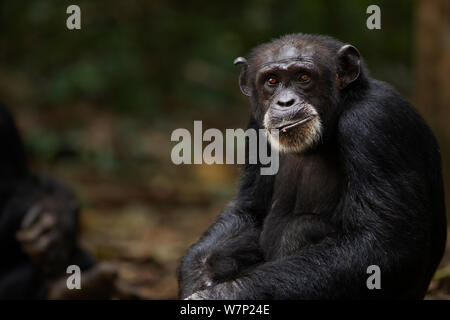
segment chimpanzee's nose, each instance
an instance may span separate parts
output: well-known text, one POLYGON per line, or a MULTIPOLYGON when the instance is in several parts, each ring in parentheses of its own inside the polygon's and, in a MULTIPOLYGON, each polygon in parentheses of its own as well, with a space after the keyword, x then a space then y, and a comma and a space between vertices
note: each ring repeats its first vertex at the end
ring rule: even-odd
POLYGON ((294 94, 290 92, 289 93, 281 94, 277 102, 278 105, 282 107, 288 107, 292 106, 296 102, 296 98, 294 94))

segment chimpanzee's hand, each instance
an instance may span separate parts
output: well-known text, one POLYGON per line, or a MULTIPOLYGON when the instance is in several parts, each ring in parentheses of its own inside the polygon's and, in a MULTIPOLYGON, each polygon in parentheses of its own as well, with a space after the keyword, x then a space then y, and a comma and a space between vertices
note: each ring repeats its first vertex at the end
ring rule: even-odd
POLYGON ((203 290, 201 291, 199 291, 192 294, 183 300, 205 300, 202 296, 202 291, 205 291, 203 290))
POLYGON ((75 244, 76 232, 76 213, 77 207, 73 200, 53 194, 45 196, 35 204, 31 208, 26 214, 22 221, 21 227, 16 234, 17 240, 21 243, 22 249, 34 262, 40 265, 44 273, 49 273, 60 272, 66 263, 71 252, 75 244))
POLYGON ((219 240, 215 242, 213 248, 208 248, 209 252, 200 246, 191 248, 189 253, 182 259, 179 276, 180 297, 183 298, 189 297, 196 293, 201 292, 217 285, 231 280, 237 278, 240 274, 245 273, 264 261, 264 257, 258 242, 260 231, 256 228, 248 227, 245 234, 238 234, 228 238, 224 241, 219 240))
POLYGON ((237 293, 239 290, 238 280, 234 280, 232 281, 226 282, 218 284, 206 289, 195 292, 183 300, 218 300, 233 299, 237 299, 237 293))
POLYGON ((212 253, 208 258, 207 263, 211 272, 211 278, 215 284, 231 280, 237 277, 242 273, 247 271, 263 261, 263 255, 258 246, 258 242, 254 241, 240 246, 242 247, 229 247, 227 248, 223 247, 219 250, 212 253))

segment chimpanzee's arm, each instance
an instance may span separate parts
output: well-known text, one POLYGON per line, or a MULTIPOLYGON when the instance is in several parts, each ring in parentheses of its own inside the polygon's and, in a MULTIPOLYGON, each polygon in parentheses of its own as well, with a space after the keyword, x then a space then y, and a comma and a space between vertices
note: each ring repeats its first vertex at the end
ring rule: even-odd
POLYGON ((198 242, 190 248, 187 254, 183 258, 179 270, 179 279, 180 297, 184 298, 197 291, 213 285, 216 280, 222 279, 231 276, 240 270, 235 269, 242 265, 242 261, 234 260, 240 258, 247 260, 246 266, 258 262, 260 258, 258 247, 258 240, 260 231, 256 223, 248 214, 238 212, 239 209, 231 207, 221 214, 218 220, 209 228, 198 242), (245 248, 241 247, 245 243, 245 248))
MULTIPOLYGON (((259 153, 259 135, 256 149, 250 149, 256 147, 246 144, 246 160, 236 199, 220 215, 216 222, 206 231, 198 242, 191 247, 182 259, 178 270, 179 284, 179 297, 185 298, 197 291, 221 282, 234 278, 249 267, 261 262, 263 258, 259 245, 259 238, 264 217, 270 205, 273 189, 274 176, 260 176, 261 164, 249 164, 248 158, 251 151, 259 153)), ((252 116, 247 127, 256 130, 260 127, 252 116)))
POLYGON ((427 272, 430 267, 422 262, 422 258, 427 256, 430 244, 425 233, 421 231, 420 221, 416 220, 416 225, 408 224, 408 215, 392 217, 374 213, 368 206, 363 205, 360 212, 353 213, 351 218, 356 222, 353 226, 349 220, 349 228, 344 229, 336 236, 329 237, 316 244, 310 245, 293 255, 260 264, 237 278, 194 293, 188 299, 337 299, 374 298, 378 297, 389 298, 419 298, 417 288, 410 291, 410 279, 426 278, 426 282, 432 277, 427 272), (368 277, 367 268, 372 265, 378 265, 381 270, 381 290, 369 290, 366 284, 368 277), (399 292, 404 292, 404 296, 396 296, 399 292))
POLYGON ((274 261, 263 263, 246 274, 238 278, 195 293, 187 299, 206 299, 211 300, 234 299, 322 299, 345 298, 347 291, 353 298, 358 291, 363 296, 367 276, 365 267, 374 264, 380 264, 380 260, 365 256, 368 252, 363 249, 370 244, 345 240, 338 245, 337 240, 333 239, 328 239, 320 243, 306 248, 298 254, 274 261))
POLYGON ((262 254, 259 248, 259 237, 261 230, 262 219, 271 197, 273 177, 259 176, 260 167, 256 165, 247 165, 241 183, 237 198, 225 211, 221 213, 217 221, 208 229, 197 243, 192 246, 182 260, 179 269, 179 293, 181 298, 185 298, 195 292, 221 281, 229 280, 247 267, 262 261, 262 254))

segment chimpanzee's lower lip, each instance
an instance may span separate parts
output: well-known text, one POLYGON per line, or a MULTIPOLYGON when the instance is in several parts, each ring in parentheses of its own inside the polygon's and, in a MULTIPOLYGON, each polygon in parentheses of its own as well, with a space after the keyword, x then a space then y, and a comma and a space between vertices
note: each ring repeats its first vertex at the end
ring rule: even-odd
POLYGON ((283 125, 279 127, 275 127, 274 129, 277 129, 281 131, 281 132, 285 132, 288 130, 297 126, 308 122, 314 118, 314 116, 310 116, 303 119, 287 124, 283 125))

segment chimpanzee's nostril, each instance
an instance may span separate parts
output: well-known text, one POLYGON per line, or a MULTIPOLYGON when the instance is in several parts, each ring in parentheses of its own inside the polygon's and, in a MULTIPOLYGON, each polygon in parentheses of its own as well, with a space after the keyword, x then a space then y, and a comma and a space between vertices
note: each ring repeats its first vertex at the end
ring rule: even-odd
POLYGON ((288 100, 281 100, 281 99, 277 101, 277 104, 280 106, 285 107, 289 107, 293 105, 295 101, 295 100, 296 99, 292 98, 288 100))

